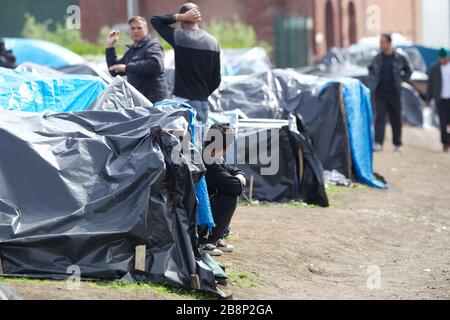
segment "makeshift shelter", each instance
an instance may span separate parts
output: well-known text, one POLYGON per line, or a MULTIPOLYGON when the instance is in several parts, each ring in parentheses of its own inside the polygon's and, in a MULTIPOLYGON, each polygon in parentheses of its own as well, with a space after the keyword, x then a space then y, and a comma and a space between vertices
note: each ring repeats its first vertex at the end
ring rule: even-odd
POLYGON ((85 62, 82 57, 66 48, 54 43, 47 41, 35 39, 19 38, 4 38, 6 48, 12 50, 17 59, 17 64, 19 65, 26 62, 30 62, 52 68, 59 68, 65 66, 77 64, 82 64, 85 62))
MULTIPOLYGON (((367 85, 369 76, 368 67, 374 57, 378 52, 378 47, 357 44, 346 48, 333 48, 329 50, 327 54, 312 66, 298 69, 300 73, 335 79, 336 78, 349 77, 357 79, 367 85)), ((414 71, 409 82, 402 85, 403 117, 404 121, 412 125, 421 127, 423 124, 423 118, 422 114, 425 103, 423 99, 425 98, 428 80, 426 63, 417 47, 408 46, 404 46, 399 48, 408 56, 412 64, 414 71)))
POLYGON ((40 112, 48 110, 58 112, 78 111, 85 110, 97 97, 105 88, 106 84, 98 77, 76 75, 54 74, 41 74, 17 71, 3 68, 0 68, 0 109, 33 112, 40 112))
POLYGON ((105 62, 104 64, 89 63, 85 63, 81 64, 70 65, 58 68, 57 70, 63 73, 68 74, 89 75, 99 77, 108 84, 112 82, 113 78, 108 71, 108 68, 105 62))
MULTIPOLYGON (((0 159, 0 206, 0 274, 7 276, 20 276, 65 279, 74 267, 79 268, 81 279, 128 280, 149 280, 188 288, 215 291, 214 273, 200 258, 196 249, 197 200, 195 194, 195 185, 203 177, 205 170, 203 163, 188 157, 180 151, 180 140, 174 135, 189 131, 193 115, 191 110, 177 106, 148 107, 143 97, 121 79, 117 79, 93 104, 88 111, 68 113, 0 111, 0 153, 5 156, 0 159)), ((189 153, 197 151, 191 143, 189 153)))
POLYGON ((386 188, 386 186, 375 179, 372 166, 372 139, 371 124, 372 110, 369 91, 357 80, 343 78, 337 81, 313 76, 302 75, 292 70, 275 69, 270 72, 244 77, 225 78, 220 88, 210 99, 211 109, 216 112, 227 111, 238 109, 251 118, 286 119, 292 114, 303 120, 306 125, 306 131, 311 139, 314 151, 322 163, 324 169, 330 171, 337 170, 348 178, 355 176, 358 180, 374 187, 386 188))
POLYGON ((323 166, 314 151, 306 132, 299 131, 295 122, 254 119, 238 120, 236 142, 234 146, 236 159, 228 159, 245 172, 247 178, 246 195, 253 200, 276 202, 286 202, 301 199, 308 203, 328 208, 329 202, 325 190, 325 184, 323 178, 323 166), (262 152, 271 156, 262 161, 262 152), (267 150, 261 150, 263 146, 267 146, 267 150), (254 178, 253 185, 248 182, 254 178))
MULTIPOLYGON (((247 75, 270 71, 273 68, 266 50, 260 47, 255 47, 248 49, 225 49, 221 51, 221 72, 222 76, 230 76, 247 75)), ((169 50, 165 55, 165 75, 170 94, 173 92, 175 83, 175 57, 174 50, 169 50)))

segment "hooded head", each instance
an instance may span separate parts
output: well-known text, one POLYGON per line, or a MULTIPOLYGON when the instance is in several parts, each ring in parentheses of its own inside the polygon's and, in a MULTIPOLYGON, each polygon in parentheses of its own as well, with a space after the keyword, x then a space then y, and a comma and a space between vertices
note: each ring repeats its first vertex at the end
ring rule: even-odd
POLYGON ((441 48, 439 51, 439 60, 441 64, 447 64, 449 61, 448 57, 448 53, 446 49, 445 48, 441 48))

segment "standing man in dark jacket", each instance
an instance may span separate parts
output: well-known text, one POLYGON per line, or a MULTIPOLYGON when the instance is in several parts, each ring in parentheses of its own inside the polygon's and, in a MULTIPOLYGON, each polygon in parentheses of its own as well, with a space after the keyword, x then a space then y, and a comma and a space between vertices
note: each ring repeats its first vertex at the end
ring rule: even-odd
POLYGON ((188 103, 197 110, 199 121, 207 121, 209 109, 208 98, 220 85, 221 79, 220 48, 216 39, 211 35, 198 27, 201 20, 201 15, 198 5, 191 3, 185 3, 180 9, 178 14, 170 14, 162 16, 155 16, 151 18, 151 22, 155 30, 174 48, 175 54, 175 84, 174 95, 180 100, 188 103), (176 29, 170 26, 180 21, 182 29, 176 29))
POLYGON ((145 18, 137 16, 129 19, 129 34, 134 43, 120 60, 116 55, 115 46, 120 36, 120 32, 115 30, 110 33, 107 39, 106 59, 110 72, 112 76, 127 76, 128 82, 132 85, 153 103, 161 101, 167 98, 167 84, 165 80, 164 69, 164 52, 159 40, 149 35, 147 24, 145 18))
POLYGON ((4 40, 0 38, 0 67, 2 67, 12 69, 16 68, 16 58, 14 55, 11 50, 6 50, 4 40))
POLYGON ((246 180, 244 172, 227 164, 223 158, 234 139, 234 130, 227 124, 215 124, 209 130, 205 139, 203 157, 207 171, 206 175, 206 179, 214 221, 216 225, 206 239, 200 232, 200 242, 202 245, 200 249, 207 252, 211 255, 220 255, 224 252, 233 252, 233 246, 226 244, 223 238, 225 232, 230 223, 237 206, 238 198, 243 192, 246 184, 246 180))
POLYGON ((438 107, 439 113, 441 136, 441 140, 444 152, 449 152, 450 144, 450 91, 450 63, 446 49, 442 48, 439 53, 439 62, 432 67, 429 74, 429 78, 427 98, 428 105, 433 99, 438 107))
POLYGON ((381 52, 375 56, 369 68, 369 76, 370 86, 375 98, 375 111, 376 115, 375 126, 375 142, 374 151, 382 151, 385 136, 386 116, 388 112, 392 128, 393 134, 393 142, 396 152, 401 152, 402 148, 402 107, 401 102, 402 86, 402 82, 410 79, 412 71, 408 58, 393 48, 391 35, 387 34, 382 34, 380 42, 381 52))

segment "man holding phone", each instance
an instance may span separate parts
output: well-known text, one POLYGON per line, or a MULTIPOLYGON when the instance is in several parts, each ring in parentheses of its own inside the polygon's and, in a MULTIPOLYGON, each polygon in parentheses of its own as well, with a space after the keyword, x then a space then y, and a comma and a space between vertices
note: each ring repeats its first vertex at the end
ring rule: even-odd
POLYGON ((129 27, 129 35, 132 39, 133 43, 122 58, 118 59, 115 48, 115 46, 120 36, 120 31, 114 30, 109 34, 107 40, 106 59, 111 75, 115 76, 119 75, 124 76, 126 75, 129 83, 133 86, 153 103, 161 101, 167 98, 168 90, 165 79, 164 68, 164 51, 158 39, 149 35, 147 23, 144 17, 135 16, 128 21, 129 27))

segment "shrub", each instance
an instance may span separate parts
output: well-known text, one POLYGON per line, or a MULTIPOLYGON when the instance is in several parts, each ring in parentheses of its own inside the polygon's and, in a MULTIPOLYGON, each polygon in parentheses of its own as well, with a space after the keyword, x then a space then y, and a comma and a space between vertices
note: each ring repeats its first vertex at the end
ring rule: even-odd
POLYGON ((271 46, 267 43, 262 41, 258 41, 256 33, 253 27, 242 22, 239 16, 235 15, 232 21, 217 21, 213 19, 210 23, 204 24, 203 28, 213 35, 217 38, 222 48, 245 48, 262 47, 270 53, 272 50, 271 46))
MULTIPOLYGON (((80 30, 69 29, 64 25, 57 23, 53 28, 51 19, 39 24, 31 14, 25 13, 25 25, 21 35, 24 37, 45 40, 53 42, 67 48, 72 51, 81 55, 104 55, 106 38, 111 29, 109 26, 104 26, 100 31, 97 43, 92 43, 83 39, 80 30)), ((217 38, 222 48, 251 48, 257 46, 263 47, 270 53, 272 49, 268 43, 258 41, 255 30, 252 26, 247 25, 236 15, 232 21, 225 22, 213 20, 209 23, 204 23, 203 28, 209 32, 217 38)), ((130 44, 130 39, 123 33, 116 47, 119 55, 122 55, 126 50, 126 44, 130 44)), ((162 44, 165 50, 171 49, 171 46, 165 41, 161 39, 162 44)))

